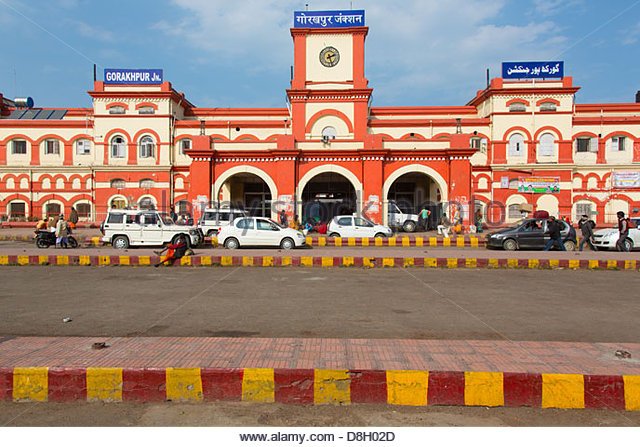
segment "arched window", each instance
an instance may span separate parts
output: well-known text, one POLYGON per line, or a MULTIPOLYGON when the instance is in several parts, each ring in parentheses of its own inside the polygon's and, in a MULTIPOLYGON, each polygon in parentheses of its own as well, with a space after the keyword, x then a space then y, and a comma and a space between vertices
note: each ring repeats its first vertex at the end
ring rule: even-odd
POLYGON ((58 178, 56 181, 56 189, 64 189, 64 180, 62 178, 58 178))
POLYGON ((27 141, 23 140, 12 140, 11 143, 11 153, 14 154, 20 154, 22 155, 27 154, 27 141))
POLYGON ((191 149, 192 147, 192 140, 188 138, 183 138, 185 139, 180 140, 180 148, 181 154, 185 154, 185 151, 187 151, 191 149))
POLYGON ((89 155, 91 152, 91 141, 87 139, 79 139, 75 141, 76 150, 76 154, 79 155, 89 155))
POLYGON ((509 112, 525 112, 526 110, 526 106, 524 103, 520 102, 514 102, 509 105, 509 112))
POLYGON ((6 188, 10 190, 16 189, 15 188, 15 180, 12 178, 8 178, 6 182, 6 188))
POLYGON ((26 217, 26 203, 19 201, 14 201, 9 203, 8 212, 9 218, 22 218, 26 217))
POLYGON ((549 133, 543 133, 540 138, 538 153, 542 156, 551 156, 555 155, 555 138, 553 134, 549 133))
POLYGON ((126 188, 126 184, 125 180, 121 179, 112 179, 110 185, 111 183, 111 188, 118 189, 122 189, 126 188))
POLYGON ((123 137, 119 136, 116 136, 111 139, 111 156, 114 158, 124 158, 126 155, 126 143, 123 137))
POLYGON ((107 110, 109 110, 109 114, 125 114, 125 107, 123 106, 112 106, 107 110))
POLYGON ((115 197, 109 202, 109 207, 113 209, 125 209, 127 206, 127 200, 122 197, 115 197))
POLYGON ((60 141, 55 139, 46 139, 43 144, 44 150, 44 154, 47 155, 59 155, 60 153, 60 141))
POLYGON ((508 206, 508 219, 512 220, 516 220, 522 218, 522 213, 520 209, 520 204, 512 204, 508 206))
POLYGON ((62 212, 62 208, 60 204, 58 203, 47 203, 45 206, 45 214, 48 216, 54 216, 54 217, 58 216, 63 213, 62 212))
POLYGON ((525 150, 524 138, 520 133, 516 133, 511 135, 509 139, 509 156, 520 156, 524 154, 525 150))
POLYGON ((555 112, 557 108, 556 104, 552 102, 545 102, 540 105, 540 111, 543 112, 555 112))
POLYGON ((89 219, 91 216, 91 204, 86 202, 80 202, 82 203, 77 203, 75 204, 75 208, 78 214, 78 217, 82 219, 89 219))
POLYGON ((145 210, 151 210, 155 209, 155 204, 152 198, 148 197, 145 197, 141 198, 138 205, 140 209, 145 210))
POLYGON ((154 188, 154 184, 155 184, 154 180, 150 179, 141 179, 139 183, 139 187, 142 189, 147 189, 154 188))
POLYGON ((140 139, 139 146, 139 158, 150 158, 154 157, 155 148, 155 144, 153 139, 149 136, 145 136, 140 139))

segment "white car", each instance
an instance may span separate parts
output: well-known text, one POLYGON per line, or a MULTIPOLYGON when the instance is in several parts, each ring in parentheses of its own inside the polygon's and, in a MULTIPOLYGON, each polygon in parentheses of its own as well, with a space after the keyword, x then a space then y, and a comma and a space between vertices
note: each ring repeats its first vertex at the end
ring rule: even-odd
MULTIPOLYGON (((601 250, 616 249, 616 245, 619 238, 619 231, 617 227, 603 229, 595 231, 593 236, 594 246, 601 250)), ((640 218, 631 218, 631 223, 629 231, 629 235, 625 242, 629 251, 633 250, 635 248, 640 248, 640 218)))
POLYGON ((306 245, 306 239, 302 232, 289 228, 283 228, 275 222, 267 218, 257 217, 242 217, 236 219, 229 225, 221 228, 217 235, 218 243, 228 249, 236 249, 242 246, 278 246, 284 249, 290 249, 306 245))
POLYGON ((376 224, 364 218, 356 216, 335 216, 330 222, 328 226, 327 233, 330 237, 350 237, 363 238, 384 237, 388 237, 392 236, 393 232, 389 227, 376 224))
POLYGON ((200 231, 195 227, 176 225, 167 213, 160 213, 154 210, 131 210, 111 209, 101 226, 101 230, 103 234, 102 241, 109 244, 118 249, 126 249, 131 246, 160 246, 169 242, 173 243, 181 236, 187 241, 189 246, 197 246, 202 240, 200 231))

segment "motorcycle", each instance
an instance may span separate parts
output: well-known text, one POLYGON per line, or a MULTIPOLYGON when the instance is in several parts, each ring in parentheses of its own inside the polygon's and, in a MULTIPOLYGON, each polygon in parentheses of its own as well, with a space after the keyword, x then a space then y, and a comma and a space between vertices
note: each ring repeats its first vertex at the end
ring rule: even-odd
MULTIPOLYGON (((55 232, 48 231, 44 230, 38 230, 35 237, 36 241, 36 246, 39 248, 47 248, 53 245, 54 247, 56 244, 56 237, 55 232)), ((68 235, 67 238, 69 248, 77 248, 78 244, 77 240, 71 235, 68 235)))

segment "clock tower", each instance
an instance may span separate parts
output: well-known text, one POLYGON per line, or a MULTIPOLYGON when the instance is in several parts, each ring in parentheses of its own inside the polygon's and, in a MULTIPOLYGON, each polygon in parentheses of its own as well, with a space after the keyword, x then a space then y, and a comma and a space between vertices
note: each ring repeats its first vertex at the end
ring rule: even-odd
POLYGON ((293 134, 296 141, 306 141, 321 140, 328 138, 345 141, 363 140, 367 132, 368 105, 372 90, 368 88, 368 82, 364 75, 364 44, 368 29, 364 24, 364 11, 360 10, 346 11, 308 11, 296 12, 294 18, 294 26, 291 30, 294 43, 294 68, 291 86, 287 93, 292 106, 293 122, 293 134))

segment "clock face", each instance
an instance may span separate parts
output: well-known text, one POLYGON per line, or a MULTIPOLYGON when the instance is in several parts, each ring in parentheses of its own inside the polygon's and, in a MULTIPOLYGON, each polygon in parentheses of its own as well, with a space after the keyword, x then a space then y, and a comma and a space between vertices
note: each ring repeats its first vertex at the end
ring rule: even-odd
POLYGON ((337 65, 340 59, 339 51, 335 48, 330 46, 324 48, 320 53, 320 61, 323 66, 328 67, 333 67, 337 65))

